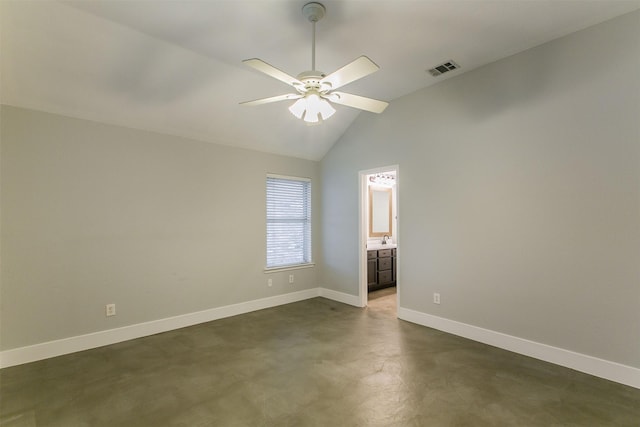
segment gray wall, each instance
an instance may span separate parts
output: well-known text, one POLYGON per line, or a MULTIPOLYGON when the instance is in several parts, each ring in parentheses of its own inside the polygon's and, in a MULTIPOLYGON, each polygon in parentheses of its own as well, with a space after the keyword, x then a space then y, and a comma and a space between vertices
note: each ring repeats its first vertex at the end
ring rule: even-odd
POLYGON ((323 222, 325 263, 321 279, 323 286, 356 295, 358 291, 358 170, 399 164, 399 259, 401 302, 403 307, 640 368, 640 62, 640 13, 634 12, 470 72, 394 101, 381 116, 363 113, 321 163, 323 186, 323 222), (432 304, 432 293, 441 293, 442 305, 432 304))
MULTIPOLYGON (((104 330, 310 288, 317 287, 316 268, 294 271, 296 280, 293 286, 286 279, 290 272, 265 275, 265 177, 267 173, 312 177, 315 208, 320 204, 319 163, 227 147, 4 106, 1 111, 2 271, 0 335, 3 350, 104 330), (117 315, 106 319, 104 312, 105 303, 117 304, 117 315), (272 288, 267 287, 268 277, 275 279, 272 288)), ((320 255, 319 217, 314 218, 314 255, 320 255)))

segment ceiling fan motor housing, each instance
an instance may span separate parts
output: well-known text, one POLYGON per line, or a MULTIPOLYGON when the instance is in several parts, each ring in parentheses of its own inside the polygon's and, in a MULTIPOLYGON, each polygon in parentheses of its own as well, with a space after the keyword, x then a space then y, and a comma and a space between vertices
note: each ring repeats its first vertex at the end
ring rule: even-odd
POLYGON ((304 84, 305 92, 309 90, 315 90, 319 92, 323 92, 327 91, 331 89, 331 84, 328 82, 324 82, 320 81, 326 76, 326 74, 318 71, 307 71, 300 73, 296 78, 304 84))

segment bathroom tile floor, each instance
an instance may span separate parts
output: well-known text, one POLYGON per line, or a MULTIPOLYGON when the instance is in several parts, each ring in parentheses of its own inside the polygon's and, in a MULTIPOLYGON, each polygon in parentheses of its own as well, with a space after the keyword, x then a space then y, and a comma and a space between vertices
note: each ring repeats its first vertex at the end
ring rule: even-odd
POLYGON ((439 426, 640 426, 640 390, 635 389, 396 319, 395 310, 377 309, 376 305, 393 306, 374 297, 364 310, 321 298, 316 298, 139 339, 1 370, 0 375, 0 425, 7 426, 439 426))

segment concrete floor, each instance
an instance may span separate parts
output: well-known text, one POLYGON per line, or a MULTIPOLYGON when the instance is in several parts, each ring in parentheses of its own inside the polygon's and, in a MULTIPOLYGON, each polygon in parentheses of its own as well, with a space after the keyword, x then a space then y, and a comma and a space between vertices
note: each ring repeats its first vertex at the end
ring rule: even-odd
POLYGON ((396 319, 394 293, 380 298, 370 295, 369 308, 359 309, 321 298, 317 298, 88 351, 0 370, 0 426, 411 426, 640 426, 640 390, 627 387, 396 319))

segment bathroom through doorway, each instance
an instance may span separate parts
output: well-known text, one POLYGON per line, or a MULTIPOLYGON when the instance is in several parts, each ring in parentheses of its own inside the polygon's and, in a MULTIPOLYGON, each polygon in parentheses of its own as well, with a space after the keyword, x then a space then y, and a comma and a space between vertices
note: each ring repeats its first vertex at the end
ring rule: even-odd
POLYGON ((398 202, 399 198, 399 168, 396 164, 395 165, 360 171, 359 175, 360 181, 360 257, 359 292, 360 306, 365 307, 371 305, 372 308, 384 307, 387 312, 392 307, 396 317, 399 304, 399 272, 398 268, 399 240, 398 202))

